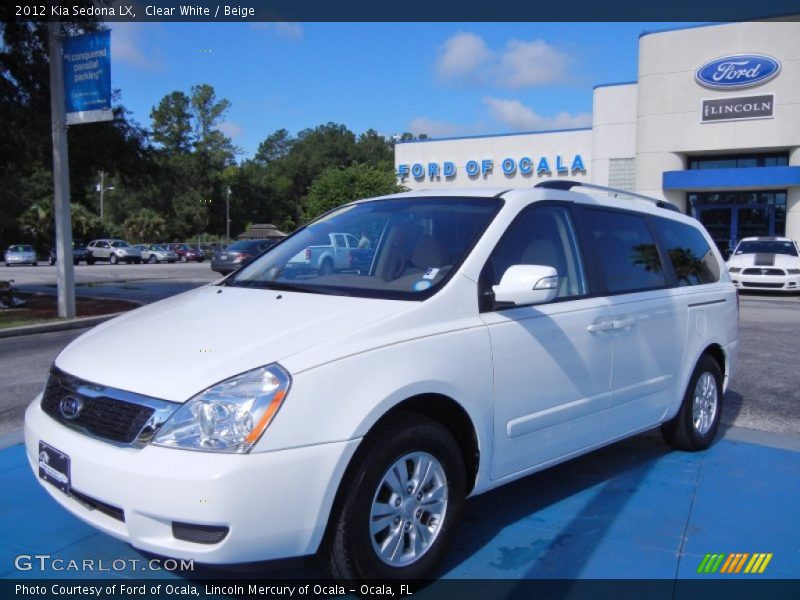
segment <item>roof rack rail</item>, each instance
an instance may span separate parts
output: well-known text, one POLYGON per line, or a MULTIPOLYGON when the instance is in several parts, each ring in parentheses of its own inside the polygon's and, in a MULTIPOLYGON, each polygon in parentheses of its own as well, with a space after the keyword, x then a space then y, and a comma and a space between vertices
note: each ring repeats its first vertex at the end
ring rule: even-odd
POLYGON ((672 203, 667 201, 620 189, 576 181, 564 180, 556 180, 552 181, 544 181, 537 184, 533 187, 539 188, 552 189, 567 191, 575 187, 583 187, 592 190, 604 191, 616 197, 622 195, 644 200, 653 203, 658 207, 681 213, 680 209, 672 203))

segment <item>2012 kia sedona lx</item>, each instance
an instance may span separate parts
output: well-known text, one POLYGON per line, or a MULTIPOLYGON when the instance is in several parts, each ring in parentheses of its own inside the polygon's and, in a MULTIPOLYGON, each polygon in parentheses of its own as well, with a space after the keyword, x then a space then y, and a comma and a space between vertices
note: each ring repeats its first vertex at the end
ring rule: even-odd
POLYGON ((354 202, 322 216, 223 280, 125 314, 84 334, 58 355, 43 392, 26 411, 25 437, 30 465, 52 497, 84 521, 143 550, 216 564, 313 554, 338 578, 425 577, 433 573, 452 540, 465 498, 659 425, 667 442, 682 450, 706 449, 717 432, 724 393, 737 359, 738 297, 715 245, 700 224, 663 202, 639 197, 618 198, 575 183, 560 182, 531 189, 418 192, 354 202), (348 233, 359 240, 357 268, 285 274, 286 263, 310 246, 330 243, 331 233, 348 233))

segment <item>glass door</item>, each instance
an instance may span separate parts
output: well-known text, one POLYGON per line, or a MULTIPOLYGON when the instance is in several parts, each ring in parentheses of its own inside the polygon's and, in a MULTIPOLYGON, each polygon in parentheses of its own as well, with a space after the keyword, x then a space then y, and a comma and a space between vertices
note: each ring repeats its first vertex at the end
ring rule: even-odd
POLYGON ((743 207, 737 208, 736 229, 736 242, 746 237, 765 236, 772 235, 775 229, 774 224, 775 217, 773 205, 761 206, 743 207))
POLYGON ((731 249, 734 215, 736 209, 733 207, 697 207, 697 217, 703 224, 706 228, 722 254, 726 259, 731 249))

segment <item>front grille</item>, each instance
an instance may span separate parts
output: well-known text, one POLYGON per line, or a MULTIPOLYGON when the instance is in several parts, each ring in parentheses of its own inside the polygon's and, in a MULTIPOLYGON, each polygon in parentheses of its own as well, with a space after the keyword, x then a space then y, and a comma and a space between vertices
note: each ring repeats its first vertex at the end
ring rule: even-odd
POLYGON ((123 444, 129 444, 135 442, 155 412, 154 407, 110 397, 107 395, 108 389, 102 386, 76 378, 53 367, 43 394, 41 405, 44 412, 62 424, 105 440, 123 444), (76 417, 71 419, 66 418, 61 409, 62 400, 70 396, 79 400, 82 405, 76 417))
POLYGON ((96 510, 110 517, 122 522, 125 522, 125 517, 124 512, 121 508, 108 504, 72 489, 70 491, 70 495, 79 502, 91 510, 96 510))
POLYGON ((778 283, 756 282, 742 282, 742 286, 746 287, 755 288, 763 288, 776 289, 785 287, 783 283, 778 283))
POLYGON ((748 275, 782 276, 786 274, 782 269, 772 268, 746 268, 741 274, 748 275))

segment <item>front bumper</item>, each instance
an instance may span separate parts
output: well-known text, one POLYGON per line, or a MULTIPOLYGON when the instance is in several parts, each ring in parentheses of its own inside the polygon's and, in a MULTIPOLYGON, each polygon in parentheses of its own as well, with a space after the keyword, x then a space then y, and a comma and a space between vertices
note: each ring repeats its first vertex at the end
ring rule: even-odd
POLYGON ((32 257, 10 256, 5 258, 5 262, 7 262, 10 264, 26 264, 31 265, 37 262, 37 259, 32 257))
POLYGON ((738 289, 747 290, 760 290, 790 292, 796 291, 800 291, 800 275, 744 275, 740 273, 730 273, 731 280, 738 289))
POLYGON ((122 447, 93 439, 64 427, 41 410, 39 396, 28 407, 25 418, 25 445, 30 466, 38 478, 39 441, 44 442, 70 456, 72 489, 84 496, 122 510, 124 521, 92 508, 41 480, 41 484, 59 504, 89 524, 142 550, 177 558, 189 558, 208 563, 233 563, 299 556, 314 553, 320 543, 339 481, 360 440, 322 444, 272 452, 237 455, 217 454, 148 446, 142 449, 122 447), (222 541, 212 544, 188 542, 174 537, 172 522, 229 527, 229 532, 222 541))

